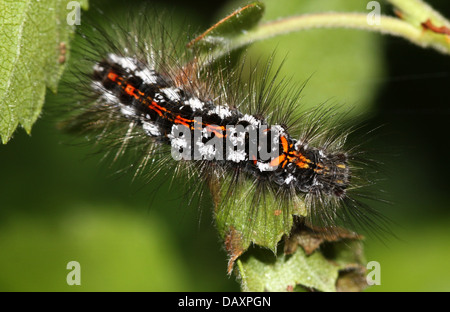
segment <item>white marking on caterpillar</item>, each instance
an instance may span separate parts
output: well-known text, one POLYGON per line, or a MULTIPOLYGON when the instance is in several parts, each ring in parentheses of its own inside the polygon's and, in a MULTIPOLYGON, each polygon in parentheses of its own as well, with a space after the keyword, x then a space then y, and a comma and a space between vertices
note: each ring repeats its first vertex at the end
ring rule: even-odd
POLYGON ((177 102, 180 101, 180 97, 177 91, 180 89, 176 88, 172 88, 168 87, 170 88, 164 88, 160 90, 168 97, 168 99, 171 101, 177 102))
POLYGON ((228 161, 229 160, 238 163, 242 161, 244 161, 248 160, 245 151, 241 150, 237 150, 237 151, 229 149, 228 150, 226 156, 228 161))
POLYGON ((256 119, 255 117, 251 115, 245 114, 244 116, 239 119, 239 121, 245 121, 251 124, 252 125, 256 126, 260 126, 261 125, 261 121, 256 119))
POLYGON ((256 165, 261 172, 270 171, 272 171, 276 169, 277 167, 276 165, 275 167, 270 165, 270 163, 265 163, 258 161, 256 165))
POLYGON ((289 185, 292 181, 296 181, 297 179, 291 174, 289 174, 284 181, 285 184, 289 185))
POLYGON ((279 137, 285 134, 284 128, 282 126, 278 125, 272 125, 270 128, 271 131, 275 131, 275 135, 274 138, 276 138, 278 144, 279 138, 279 137))
POLYGON ((161 136, 161 132, 159 130, 158 126, 152 122, 144 121, 143 120, 142 125, 143 129, 147 132, 146 133, 152 136, 161 136))
POLYGON ((122 67, 130 72, 132 72, 136 71, 137 67, 137 66, 134 59, 129 57, 122 57, 111 53, 109 54, 108 55, 108 59, 109 57, 110 61, 118 64, 122 67))
POLYGON ((98 81, 95 81, 91 83, 91 87, 96 91, 100 93, 101 93, 100 99, 104 100, 107 103, 116 105, 120 104, 120 100, 117 97, 117 96, 112 93, 108 90, 106 90, 102 84, 98 81))
POLYGON ((227 107, 222 105, 223 106, 215 106, 213 110, 208 111, 208 115, 216 114, 222 119, 232 116, 232 114, 231 110, 227 107))
POLYGON ((204 103, 199 99, 195 97, 192 97, 185 101, 184 100, 184 104, 185 104, 190 106, 192 110, 202 110, 204 106, 204 103))
POLYGON ((154 100, 156 102, 162 102, 164 101, 164 97, 159 93, 155 93, 154 100))
POLYGON ((129 116, 133 117, 134 116, 136 115, 136 112, 134 108, 126 105, 120 104, 120 110, 122 114, 128 117, 129 116))
POLYGON ((102 72, 106 69, 105 68, 96 63, 93 67, 93 70, 96 72, 102 72))
POLYGON ((153 84, 157 83, 157 80, 158 76, 157 76, 155 71, 147 68, 145 68, 135 73, 136 75, 137 76, 142 79, 144 83, 149 84, 153 84))
POLYGON ((197 148, 198 151, 204 160, 205 159, 215 159, 217 160, 216 154, 216 150, 214 145, 212 144, 206 144, 200 141, 196 142, 196 144, 197 148))

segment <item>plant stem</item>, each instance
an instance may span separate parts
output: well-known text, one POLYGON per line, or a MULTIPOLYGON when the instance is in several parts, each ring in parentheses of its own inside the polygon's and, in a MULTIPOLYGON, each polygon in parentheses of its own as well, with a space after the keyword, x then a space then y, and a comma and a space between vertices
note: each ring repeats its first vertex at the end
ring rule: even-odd
MULTIPOLYGON (((415 44, 422 47, 431 47, 445 54, 450 54, 450 36, 435 33, 429 30, 422 28, 421 25, 417 26, 398 18, 382 15, 380 17, 379 23, 371 25, 368 21, 368 15, 364 13, 318 13, 316 14, 309 14, 291 17, 273 21, 261 24, 253 29, 243 33, 227 42, 226 50, 229 51, 237 49, 258 41, 270 38, 275 36, 303 30, 318 28, 342 28, 366 30, 399 37, 406 39, 415 44)), ((214 57, 220 57, 222 53, 219 50, 214 57)), ((404 0, 389 0, 393 2, 404 2, 404 0)))

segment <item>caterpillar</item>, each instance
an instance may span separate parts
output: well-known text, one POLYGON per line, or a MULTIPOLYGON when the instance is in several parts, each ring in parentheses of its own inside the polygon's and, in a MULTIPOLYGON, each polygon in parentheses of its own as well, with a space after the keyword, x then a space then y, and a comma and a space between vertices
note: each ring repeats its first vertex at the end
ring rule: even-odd
POLYGON ((137 174, 147 174, 151 177, 162 172, 171 172, 173 178, 184 177, 192 197, 200 196, 207 187, 212 190, 216 213, 224 213, 230 218, 234 217, 226 211, 230 205, 240 205, 239 201, 251 201, 247 226, 240 235, 252 237, 253 220, 262 215, 281 215, 283 227, 291 227, 287 220, 295 213, 293 206, 300 200, 305 204, 306 214, 299 219, 332 231, 342 224, 349 228, 358 224, 373 228, 378 227, 374 221, 380 215, 361 199, 371 197, 359 190, 373 183, 366 176, 368 161, 357 146, 347 147, 346 142, 351 129, 334 109, 320 105, 315 109, 297 114, 302 87, 292 86, 272 72, 272 60, 252 64, 248 73, 243 69, 247 61, 233 63, 231 53, 220 60, 211 59, 185 47, 186 42, 179 44, 181 38, 188 37, 184 33, 177 38, 163 25, 141 14, 135 26, 115 25, 109 28, 97 26, 83 32, 81 43, 75 48, 77 68, 68 86, 72 93, 64 98, 72 100, 71 115, 63 125, 65 129, 107 147, 107 154, 114 150, 113 161, 133 149, 139 156, 134 165, 137 174), (244 197, 239 195, 242 188, 246 188, 244 197))

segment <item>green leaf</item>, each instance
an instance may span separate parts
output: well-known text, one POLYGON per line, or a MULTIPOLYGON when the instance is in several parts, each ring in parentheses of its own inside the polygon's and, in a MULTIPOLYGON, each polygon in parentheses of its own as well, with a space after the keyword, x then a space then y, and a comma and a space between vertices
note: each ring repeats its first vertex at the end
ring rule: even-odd
MULTIPOLYGON (((288 235, 293 224, 293 215, 307 216, 304 203, 299 199, 298 201, 290 211, 290 215, 278 210, 279 206, 276 199, 271 196, 267 196, 255 207, 252 201, 254 189, 252 188, 253 181, 246 181, 237 189, 233 195, 233 201, 226 200, 222 203, 218 204, 216 211, 216 223, 219 233, 223 239, 231 239, 231 234, 234 244, 227 250, 233 254, 239 250, 245 250, 253 243, 276 252, 278 243, 283 235, 288 235)), ((227 194, 222 194, 221 198, 227 197, 227 194)), ((229 188, 224 186, 223 191, 229 188)))
POLYGON ((239 260, 238 265, 240 272, 242 289, 245 291, 286 291, 300 285, 322 291, 330 292, 336 291, 335 284, 338 277, 339 266, 331 263, 320 253, 316 252, 309 256, 306 255, 302 248, 298 248, 294 254, 287 256, 283 254, 276 256, 263 249, 254 249, 239 260))
MULTIPOLYGON (((362 244, 358 237, 339 239, 335 241, 324 241, 319 248, 310 253, 305 252, 305 246, 296 245, 294 250, 289 251, 286 247, 293 248, 292 242, 285 246, 284 252, 274 253, 266 249, 255 247, 250 249, 241 257, 237 261, 238 274, 241 282, 242 291, 291 291, 301 289, 310 289, 327 292, 333 291, 360 291, 367 287, 365 267, 361 264, 366 261, 362 255, 362 244)), ((291 239, 296 239, 294 235, 291 239)))
POLYGON ((195 48, 208 53, 213 49, 221 49, 225 48, 228 42, 241 33, 253 28, 261 19, 264 13, 264 4, 258 2, 254 2, 235 11, 218 22, 188 44, 188 47, 195 48))
MULTIPOLYGON (((67 9, 68 0, 56 0, 40 1, 22 0, 12 1, 0 0, 0 116, 0 135, 4 144, 8 142, 18 125, 21 124, 29 134, 32 126, 40 114, 47 86, 54 92, 56 92, 58 82, 64 69, 65 61, 68 57, 69 41, 75 27, 67 24, 67 14, 71 12, 73 8, 67 9)), ((87 0, 78 1, 82 8, 86 9, 88 5, 87 0)))

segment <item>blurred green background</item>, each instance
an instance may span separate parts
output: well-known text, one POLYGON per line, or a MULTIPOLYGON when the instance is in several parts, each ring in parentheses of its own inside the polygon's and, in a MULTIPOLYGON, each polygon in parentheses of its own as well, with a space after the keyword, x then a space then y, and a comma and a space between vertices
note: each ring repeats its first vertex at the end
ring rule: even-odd
MULTIPOLYGON (((206 200, 199 209, 185 207, 182 195, 185 188, 181 182, 171 189, 160 180, 131 182, 133 173, 115 174, 118 167, 100 163, 101 155, 92 155, 92 149, 74 144, 54 127, 58 118, 51 109, 62 102, 48 91, 47 104, 30 137, 19 129, 10 143, 0 148, 0 291, 224 291, 239 290, 238 282, 226 275, 227 258, 214 228, 211 213, 211 204, 206 200), (81 286, 67 286, 67 263, 73 259, 81 264, 81 286)), ((431 50, 423 50, 400 39, 352 30, 314 30, 286 36, 278 37, 252 46, 248 55, 257 57, 268 56, 276 49, 277 62, 287 59, 281 73, 299 84, 311 77, 303 94, 304 106, 313 106, 326 101, 354 107, 354 113, 364 113, 370 128, 383 125, 371 145, 378 159, 384 162, 385 181, 380 183, 393 205, 377 204, 377 208, 394 221, 393 230, 399 238, 389 238, 382 242, 369 236, 365 243, 366 258, 381 263, 381 285, 371 287, 368 291, 450 291, 450 232, 449 179, 450 169, 448 87, 450 83, 450 58, 431 50)), ((227 1, 153 1, 91 1, 91 5, 117 12, 147 2, 169 11, 200 32, 245 2, 227 1)), ((366 11, 366 1, 340 0, 267 0, 265 20, 291 15, 319 11, 366 11)), ((450 2, 443 0, 428 2, 450 18, 450 2)), ((391 14, 391 8, 381 1, 383 11, 391 14)))

